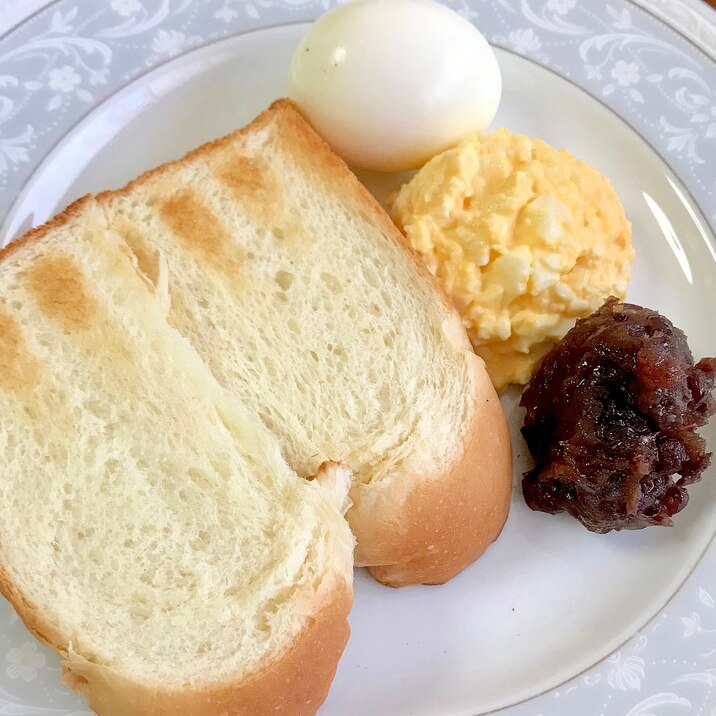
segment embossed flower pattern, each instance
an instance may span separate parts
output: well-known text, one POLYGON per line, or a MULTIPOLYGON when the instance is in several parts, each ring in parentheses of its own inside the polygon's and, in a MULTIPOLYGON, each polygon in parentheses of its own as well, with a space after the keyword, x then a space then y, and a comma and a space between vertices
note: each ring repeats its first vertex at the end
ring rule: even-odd
POLYGON ((234 8, 226 5, 215 12, 214 17, 220 20, 225 23, 229 23, 239 15, 238 11, 234 8))
POLYGON ((530 28, 514 30, 508 34, 508 44, 519 54, 526 55, 540 50, 541 46, 541 41, 535 32, 530 28))
POLYGON ((138 0, 111 0, 110 6, 117 14, 123 17, 129 17, 141 11, 142 7, 138 0))
POLYGON ((625 654, 622 650, 610 656, 607 660, 607 681, 612 688, 617 688, 623 690, 639 690, 643 679, 645 675, 645 662, 643 658, 634 654, 625 654))
POLYGON ((547 4, 547 8, 552 11, 560 15, 565 15, 571 10, 575 8, 576 4, 576 0, 550 0, 547 4))
POLYGON ((691 617, 682 617, 681 621, 684 626, 684 630, 683 634, 684 638, 688 638, 702 631, 702 628, 700 620, 700 615, 696 612, 692 612, 691 617))
POLYGON ((704 135, 707 140, 716 137, 716 105, 714 105, 704 112, 699 112, 693 115, 690 122, 697 124, 705 125, 705 130, 704 135))
POLYGON ((625 87, 639 82, 640 78, 639 67, 635 62, 627 62, 623 60, 618 60, 610 72, 610 75, 620 86, 625 87))
POLYGON ((74 91, 81 81, 81 77, 71 65, 65 65, 61 67, 51 69, 48 75, 48 85, 50 89, 65 93, 69 93, 74 91))
POLYGON ((181 32, 171 29, 167 30, 161 29, 156 34, 151 44, 152 50, 159 55, 172 56, 179 54, 185 44, 186 36, 181 32))
POLYGON ((645 649, 648 643, 648 638, 642 634, 624 647, 607 658, 600 669, 594 673, 586 675, 582 682, 588 686, 593 686, 605 681, 611 689, 625 691, 639 691, 646 675, 646 660, 638 654, 645 649))
POLYGON ((9 651, 6 658, 8 663, 7 674, 10 679, 21 679, 27 682, 34 680, 37 676, 38 670, 45 666, 46 661, 45 656, 40 650, 36 643, 27 641, 19 648, 14 648, 9 651))

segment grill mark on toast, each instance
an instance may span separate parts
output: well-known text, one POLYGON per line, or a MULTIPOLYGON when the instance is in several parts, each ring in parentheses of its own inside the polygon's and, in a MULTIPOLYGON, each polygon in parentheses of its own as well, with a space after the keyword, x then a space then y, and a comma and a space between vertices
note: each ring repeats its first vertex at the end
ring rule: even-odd
POLYGON ((23 392, 29 390, 37 382, 39 371, 38 362, 28 349, 18 322, 11 314, 0 308, 0 389, 15 392, 23 392))
POLYGON ((184 245, 215 268, 223 271, 235 277, 240 265, 240 251, 232 245, 232 237, 209 208, 200 201, 193 191, 186 189, 178 192, 158 204, 159 214, 164 222, 184 245))
POLYGON ((209 168, 213 175, 230 195, 233 200, 241 206, 243 212, 261 229, 267 232, 275 240, 294 248, 306 243, 308 239, 300 220, 300 213, 295 206, 289 206, 281 186, 267 167, 263 167, 250 158, 233 150, 213 157, 209 163, 209 168))
POLYGON ((252 159, 232 151, 228 157, 223 158, 214 169, 215 176, 227 187, 231 190, 238 202, 245 199, 248 194, 252 199, 263 198, 267 200, 279 189, 252 159))
MULTIPOLYGON (((68 255, 54 254, 36 259, 25 275, 28 290, 33 295, 42 314, 62 328, 65 332, 74 334, 73 341, 89 350, 98 358, 106 354, 115 354, 123 356, 130 362, 134 359, 131 342, 124 326, 113 319, 106 306, 100 304, 89 288, 86 276, 68 255), (112 330, 108 330, 108 324, 112 324, 112 330)), ((111 363, 106 363, 105 370, 106 377, 115 374, 111 363)), ((119 372, 117 377, 123 380, 123 373, 119 372)), ((126 262, 129 257, 120 259, 126 262)))
POLYGON ((67 330, 85 330, 89 328, 97 313, 97 304, 87 287, 85 278, 82 272, 69 257, 57 254, 38 258, 29 269, 27 275, 28 287, 34 295, 40 309, 47 317, 59 323, 67 330))

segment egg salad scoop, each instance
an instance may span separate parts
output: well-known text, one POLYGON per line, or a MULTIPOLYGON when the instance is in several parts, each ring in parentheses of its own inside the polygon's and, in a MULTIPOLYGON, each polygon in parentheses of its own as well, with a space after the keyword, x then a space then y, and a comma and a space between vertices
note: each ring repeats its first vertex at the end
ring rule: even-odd
POLYGON ((460 311, 475 351, 484 359, 491 378, 498 390, 511 383, 526 383, 547 353, 579 319, 595 311, 609 295, 624 299, 634 256, 630 225, 617 195, 606 178, 568 152, 551 147, 547 143, 501 129, 490 135, 471 137, 428 162, 392 199, 392 216, 460 311))

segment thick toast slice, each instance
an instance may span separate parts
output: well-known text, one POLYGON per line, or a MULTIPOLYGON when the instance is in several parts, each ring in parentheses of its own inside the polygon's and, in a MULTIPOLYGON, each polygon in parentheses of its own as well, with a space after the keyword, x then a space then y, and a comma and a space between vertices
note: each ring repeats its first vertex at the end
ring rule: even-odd
POLYGON ((459 318, 392 222, 340 159, 317 136, 290 102, 279 101, 245 129, 199 148, 182 159, 149 172, 121 190, 98 196, 108 227, 119 232, 135 252, 146 274, 156 281, 156 251, 166 261, 171 302, 169 321, 192 343, 221 384, 252 409, 280 439, 287 462, 302 475, 311 475, 327 459, 346 463, 354 474, 348 518, 357 539, 356 563, 369 566, 377 578, 392 585, 444 582, 474 560, 498 536, 507 515, 511 485, 511 456, 505 417, 480 359, 473 354, 459 318))
POLYGON ((0 480, 0 588, 30 629, 63 656, 66 683, 87 695, 90 705, 102 716, 261 716, 314 714, 326 694, 348 634, 346 618, 351 604, 353 538, 330 494, 340 503, 337 471, 310 482, 299 478, 282 459, 280 445, 262 423, 222 389, 188 342, 165 321, 168 305, 159 275, 156 289, 136 268, 132 254, 120 240, 106 232, 102 213, 89 198, 3 251, 0 264, 0 446, 4 466, 0 480))

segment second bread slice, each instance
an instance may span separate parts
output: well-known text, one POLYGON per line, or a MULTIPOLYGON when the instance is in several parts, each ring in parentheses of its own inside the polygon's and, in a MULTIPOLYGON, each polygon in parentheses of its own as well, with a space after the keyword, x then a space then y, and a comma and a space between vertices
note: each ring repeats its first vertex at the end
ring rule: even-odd
POLYGON ((507 514, 511 481, 510 445, 503 411, 480 360, 473 354, 459 318, 382 209, 288 102, 279 102, 244 130, 200 148, 181 160, 148 173, 124 189, 99 196, 109 227, 123 234, 149 277, 155 274, 154 252, 158 250, 167 264, 171 302, 169 321, 189 338, 221 384, 250 406, 279 437, 288 463, 300 474, 311 475, 326 460, 344 461, 354 472, 349 520, 357 538, 357 563, 369 566, 378 578, 392 585, 446 581, 482 553, 499 532, 507 514))

